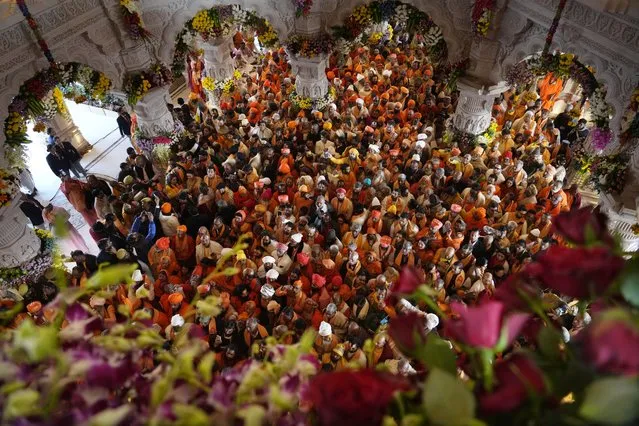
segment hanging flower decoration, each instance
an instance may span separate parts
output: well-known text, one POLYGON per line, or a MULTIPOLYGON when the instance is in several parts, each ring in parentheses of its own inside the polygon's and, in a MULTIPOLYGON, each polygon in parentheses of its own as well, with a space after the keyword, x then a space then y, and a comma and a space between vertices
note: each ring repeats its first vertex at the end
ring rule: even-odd
POLYGON ((151 34, 144 26, 136 0, 120 0, 120 9, 127 29, 131 38, 135 40, 145 40, 151 38, 151 34))
POLYGON ((17 176, 17 171, 15 170, 0 169, 0 208, 9 205, 11 201, 20 190, 20 184, 19 180, 17 176))
POLYGON ((443 38, 441 31, 429 15, 410 5, 394 0, 377 0, 356 7, 351 15, 346 18, 343 24, 332 28, 334 38, 338 51, 347 53, 354 47, 353 42, 357 44, 372 38, 374 42, 379 42, 393 37, 394 33, 405 32, 411 34, 413 38, 426 48, 432 60, 438 61, 446 57, 447 53, 446 44, 443 38), (380 31, 379 24, 388 23, 390 30, 386 28, 380 31))
POLYGON ((26 121, 30 119, 37 122, 45 122, 53 117, 57 113, 67 114, 66 106, 63 101, 64 93, 69 92, 69 88, 79 83, 85 95, 95 101, 103 99, 112 84, 106 75, 83 64, 72 62, 56 64, 56 68, 48 68, 37 73, 20 87, 18 95, 14 97, 8 108, 9 114, 5 122, 4 130, 7 144, 14 146, 29 142, 26 136, 26 121))
POLYGON ((128 100, 129 105, 134 106, 147 94, 149 90, 167 85, 171 83, 173 79, 171 71, 161 61, 153 64, 146 70, 128 74, 125 78, 124 83, 124 90, 128 100))
POLYGON ((618 194, 622 192, 625 186, 627 175, 627 170, 629 163, 629 157, 625 152, 607 156, 602 156, 594 158, 589 168, 590 174, 588 181, 595 189, 601 193, 607 193, 618 194))
POLYGON ((487 33, 490 27, 490 23, 494 13, 495 5, 495 0, 475 0, 471 17, 472 23, 473 34, 480 38, 484 37, 487 33))
POLYGON ((331 36, 327 34, 322 34, 315 37, 309 37, 298 35, 292 36, 283 43, 288 54, 303 57, 310 58, 324 54, 329 54, 332 50, 334 46, 334 42, 331 36))
POLYGON ((444 81, 446 81, 446 87, 448 92, 456 91, 456 86, 458 79, 464 75, 470 64, 470 62, 468 58, 461 60, 454 63, 449 63, 441 65, 437 68, 436 73, 444 76, 444 81))
POLYGON ((38 24, 33 17, 30 12, 27 5, 25 0, 16 0, 16 3, 23 16, 24 16, 43 54, 49 63, 52 68, 55 68, 57 65, 50 50, 46 41, 43 37, 38 24))
POLYGON ((622 118, 620 132, 620 139, 622 143, 626 143, 631 140, 639 138, 639 116, 638 112, 639 108, 639 87, 636 87, 631 96, 630 102, 622 118))
POLYGON ((196 34, 207 40, 223 36, 228 36, 238 28, 252 31, 257 35, 260 42, 264 47, 272 47, 276 45, 278 40, 277 34, 269 22, 252 11, 248 11, 237 5, 230 6, 215 6, 209 9, 201 10, 189 21, 176 37, 175 50, 171 67, 174 76, 178 77, 184 72, 186 59, 189 54, 195 53, 196 49, 194 41, 196 34))
POLYGON ((313 4, 313 0, 293 0, 296 9, 296 13, 295 11, 297 17, 307 17, 310 12, 310 10, 313 4))

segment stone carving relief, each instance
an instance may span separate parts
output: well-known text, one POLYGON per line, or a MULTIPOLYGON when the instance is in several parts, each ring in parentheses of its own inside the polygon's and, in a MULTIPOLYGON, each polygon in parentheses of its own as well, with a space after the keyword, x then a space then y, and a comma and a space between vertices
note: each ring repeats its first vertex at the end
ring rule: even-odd
POLYGON ((14 199, 9 206, 4 207, 0 209, 0 267, 4 268, 15 267, 31 259, 37 255, 40 247, 40 241, 33 229, 27 226, 28 219, 19 208, 19 204, 18 200, 14 199))
POLYGON ((167 102, 170 102, 169 90, 168 86, 153 89, 146 94, 138 103, 134 108, 138 118, 138 122, 140 129, 143 133, 152 134, 156 135, 162 132, 172 131, 174 128, 174 122, 173 117, 166 107, 167 102))
POLYGON ((309 97, 316 99, 324 96, 328 93, 329 83, 324 72, 328 65, 328 57, 323 55, 312 59, 306 58, 302 58, 290 55, 289 58, 295 79, 296 90, 299 95, 305 97, 309 97))

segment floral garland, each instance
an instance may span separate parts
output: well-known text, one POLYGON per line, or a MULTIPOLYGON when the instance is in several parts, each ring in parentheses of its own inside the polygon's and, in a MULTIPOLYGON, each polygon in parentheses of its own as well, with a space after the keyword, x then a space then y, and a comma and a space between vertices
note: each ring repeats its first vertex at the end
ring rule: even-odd
POLYGON ((289 99, 293 107, 298 110, 310 110, 323 111, 330 104, 336 99, 336 91, 334 87, 330 85, 328 92, 324 97, 313 100, 312 98, 299 96, 296 91, 292 92, 289 99))
POLYGON ((5 121, 4 130, 7 144, 14 147, 28 142, 26 134, 27 129, 26 122, 29 118, 38 123, 43 123, 38 126, 39 130, 44 122, 50 119, 57 113, 67 114, 66 107, 60 95, 65 91, 67 87, 75 83, 81 84, 87 97, 94 99, 103 99, 112 84, 106 75, 83 64, 73 62, 57 64, 55 68, 48 68, 37 73, 20 87, 18 95, 14 97, 8 108, 9 114, 5 121))
POLYGON ((622 192, 625 186, 627 175, 627 170, 629 162, 629 156, 624 152, 608 156, 602 156, 593 158, 592 162, 589 167, 590 175, 588 181, 595 189, 601 193, 607 193, 618 194, 622 192))
POLYGON ((120 0, 120 9, 128 32, 131 38, 135 40, 145 40, 150 38, 151 34, 145 27, 141 17, 139 9, 134 0, 120 0))
POLYGON ((21 285, 34 283, 38 279, 52 267, 56 268, 60 266, 56 260, 59 255, 55 237, 50 231, 39 229, 35 229, 36 236, 40 239, 41 243, 40 251, 37 256, 25 263, 17 267, 9 268, 0 268, 0 283, 4 286, 16 288, 21 285))
POLYGON ((288 54, 302 57, 311 58, 324 54, 330 54, 334 46, 334 40, 329 34, 322 34, 315 37, 308 37, 300 35, 295 35, 289 38, 283 43, 286 49, 288 54))
POLYGON ((276 45, 278 40, 277 34, 269 22, 252 11, 248 11, 237 5, 231 6, 215 6, 209 9, 199 11, 194 17, 186 23, 182 31, 176 36, 175 49, 171 69, 176 78, 184 72, 187 55, 196 50, 194 43, 195 35, 200 35, 203 39, 207 40, 221 36, 228 36, 236 28, 240 26, 245 29, 253 30, 256 34, 260 43, 265 47, 272 47, 276 45))
POLYGON ((429 54, 435 59, 440 59, 446 57, 446 45, 441 32, 430 16, 413 6, 394 0, 376 0, 370 3, 361 5, 355 8, 350 16, 346 18, 343 25, 333 27, 333 35, 340 51, 350 50, 352 41, 370 40, 371 36, 363 36, 369 33, 375 34, 373 40, 379 37, 378 31, 374 31, 375 26, 387 22, 391 25, 391 37, 394 32, 402 30, 423 38, 429 54))
POLYGON ((227 95, 234 91, 238 81, 242 78, 242 74, 239 70, 235 70, 232 77, 221 81, 215 79, 209 76, 202 78, 202 86, 205 90, 211 94, 216 95, 222 94, 227 95))
POLYGON ((16 0, 16 3, 22 14, 25 18, 31 30, 34 35, 41 50, 52 68, 55 68, 57 65, 47 44, 43 37, 41 32, 39 26, 31 14, 26 4, 25 0, 16 0))
POLYGON ((295 5, 296 11, 295 10, 296 17, 305 17, 309 15, 310 11, 311 8, 313 4, 313 0, 293 0, 293 4, 295 5))
POLYGON ((623 144, 633 139, 639 138, 639 87, 636 87, 631 96, 630 103, 623 116, 620 131, 620 139, 623 144))
POLYGON ((481 38, 486 35, 490 27, 490 23, 494 13, 495 4, 495 0, 475 0, 471 18, 472 20, 472 24, 473 34, 477 37, 481 38))
POLYGON ((10 205, 11 202, 20 189, 20 182, 16 170, 12 170, 0 169, 0 208, 10 205))
POLYGON ((128 74, 125 78, 124 85, 124 91, 127 96, 129 105, 134 106, 152 89, 164 86, 172 82, 173 76, 169 68, 161 62, 156 62, 146 70, 128 74))
POLYGON ((612 108, 605 100, 606 93, 604 87, 599 87, 594 92, 590 99, 590 109, 592 121, 595 123, 595 127, 591 133, 591 142, 594 148, 599 151, 603 150, 609 145, 614 135, 609 127, 610 116, 612 115, 612 108))
POLYGON ((438 74, 445 76, 444 79, 446 82, 446 87, 449 93, 455 91, 458 79, 464 75, 470 64, 470 60, 468 58, 460 60, 454 63, 449 63, 439 66, 436 72, 438 74))
POLYGON ((550 51, 554 35, 558 27, 564 9, 567 3, 567 0, 560 0, 554 17, 546 37, 545 44, 543 51, 543 55, 547 55, 550 51))

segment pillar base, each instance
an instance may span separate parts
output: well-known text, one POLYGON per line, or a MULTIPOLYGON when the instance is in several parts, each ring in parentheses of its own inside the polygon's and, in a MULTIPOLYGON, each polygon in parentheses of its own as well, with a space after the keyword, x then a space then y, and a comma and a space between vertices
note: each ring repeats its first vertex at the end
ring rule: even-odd
POLYGON ((229 37, 220 37, 207 41, 198 36, 196 40, 197 45, 203 50, 203 54, 205 65, 205 75, 211 77, 217 81, 221 81, 226 80, 232 77, 235 70, 235 65, 231 54, 233 46, 233 40, 229 37))
POLYGON ((0 208, 0 268, 9 268, 16 267, 32 259, 40 252, 41 242, 32 228, 28 226, 29 219, 22 212, 19 207, 21 194, 18 192, 14 197, 10 205, 0 208))
POLYGON ((328 55, 322 55, 312 58, 299 57, 294 55, 289 55, 289 61, 292 67, 293 73, 296 77, 295 81, 296 91, 299 96, 308 97, 314 100, 322 98, 328 93, 329 83, 325 71, 328 66, 328 55))
POLYGON ((456 129, 463 132, 475 135, 483 133, 490 126, 492 107, 495 98, 501 93, 508 89, 508 85, 503 81, 495 85, 487 87, 469 79, 461 79, 457 85, 460 94, 456 110, 453 119, 453 124, 456 129))
POLYGON ((144 134, 154 136, 163 133, 174 131, 174 122, 172 114, 167 109, 166 104, 170 102, 169 89, 169 85, 152 89, 138 102, 134 108, 138 121, 138 129, 144 134))
POLYGON ((70 117, 66 117, 59 113, 51 120, 51 125, 56 133, 62 141, 69 141, 78 151, 82 155, 88 152, 92 149, 92 145, 88 142, 70 117))

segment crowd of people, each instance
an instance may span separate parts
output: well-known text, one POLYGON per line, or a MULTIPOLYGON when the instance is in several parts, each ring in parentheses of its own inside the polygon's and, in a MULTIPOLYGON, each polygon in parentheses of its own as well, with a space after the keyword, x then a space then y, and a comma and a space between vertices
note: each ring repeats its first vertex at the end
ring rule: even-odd
MULTIPOLYGON (((395 347, 385 328, 389 318, 414 311, 425 317, 428 332, 437 332, 439 317, 426 306, 405 299, 391 300, 386 296, 404 268, 411 267, 435 290, 440 312, 447 312, 451 300, 471 304, 492 294, 509 274, 520 270, 539 252, 558 242, 552 232, 552 217, 581 204, 576 187, 564 187, 572 149, 587 131, 572 108, 552 119, 550 112, 560 92, 552 75, 528 92, 509 91, 494 101, 493 118, 498 128, 494 140, 480 139, 478 144, 458 143, 446 131, 458 99, 420 48, 380 46, 355 49, 342 63, 333 59, 327 75, 336 92, 336 100, 323 111, 299 111, 289 99, 296 81, 283 51, 269 52, 229 95, 220 96, 218 108, 208 109, 200 98, 181 100, 171 110, 188 135, 177 144, 165 170, 131 147, 113 183, 91 176, 84 182, 67 176, 73 167, 62 168, 63 192, 90 225, 100 253, 74 250, 70 285, 82 287, 103 264, 137 263, 131 286, 119 285, 111 298, 93 297, 86 302, 108 325, 118 322, 123 305, 131 314, 144 309, 170 344, 183 327, 198 328, 217 356, 215 368, 221 371, 255 355, 252 349, 270 335, 291 344, 309 327, 318 331, 313 350, 325 370, 382 365, 399 374, 410 374, 414 368, 395 347), (193 301, 215 294, 221 301, 221 314, 211 318, 198 311, 193 301), (374 355, 367 357, 362 347, 372 338, 374 355), (220 265, 236 274, 210 276, 220 265), (246 245, 242 250, 232 249, 240 239, 246 245)), ((56 293, 48 287, 28 293, 26 309, 14 325, 28 316, 46 323, 43 307, 56 293)), ((71 153, 67 146, 56 141, 51 155, 71 153)), ((47 205, 44 218, 54 224, 56 207, 47 205)), ((566 306, 557 296, 555 306, 566 306)))

